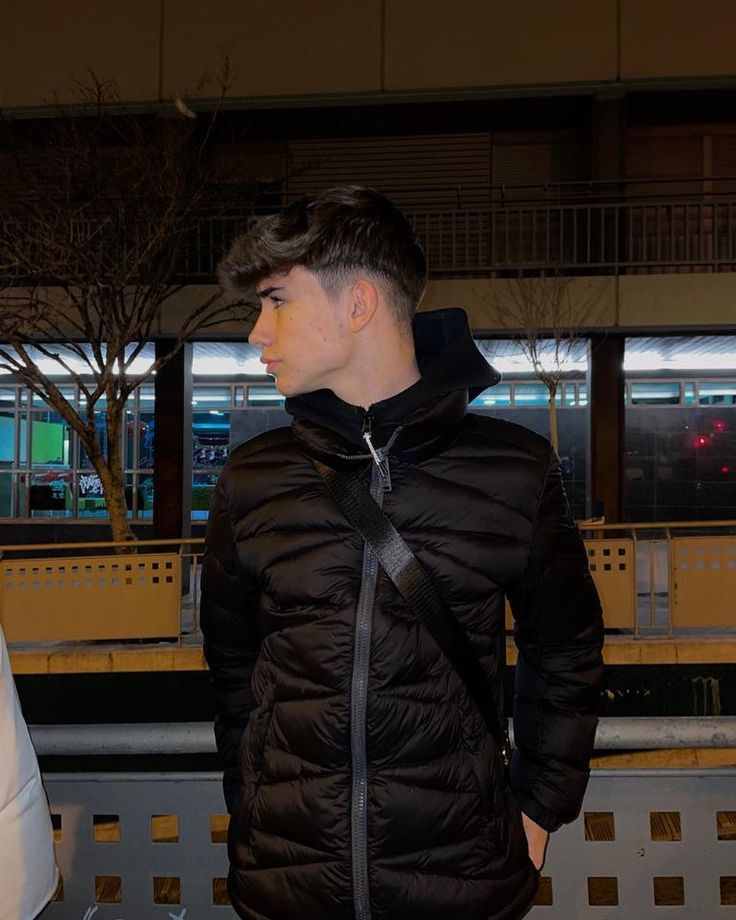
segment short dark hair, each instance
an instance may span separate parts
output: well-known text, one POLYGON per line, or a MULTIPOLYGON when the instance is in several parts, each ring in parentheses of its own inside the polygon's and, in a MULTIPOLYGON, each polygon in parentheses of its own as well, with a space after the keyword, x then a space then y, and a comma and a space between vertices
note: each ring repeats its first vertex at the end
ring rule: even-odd
POLYGON ((364 273, 383 283, 401 332, 410 332, 413 318, 426 287, 427 279, 426 258, 405 215, 383 195, 372 189, 356 186, 346 186, 326 190, 310 201, 305 199, 291 204, 278 214, 251 219, 246 232, 236 238, 218 268, 219 279, 226 289, 242 291, 268 276, 287 272, 296 265, 314 272, 328 295, 334 295, 358 273, 364 273))

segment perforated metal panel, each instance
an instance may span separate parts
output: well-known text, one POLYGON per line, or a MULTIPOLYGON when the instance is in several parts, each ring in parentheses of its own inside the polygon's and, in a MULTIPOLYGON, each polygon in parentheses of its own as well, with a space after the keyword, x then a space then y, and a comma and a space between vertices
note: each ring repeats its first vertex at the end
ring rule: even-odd
POLYGON ((179 635, 180 560, 177 554, 131 554, 123 556, 92 556, 45 559, 8 560, 0 563, 0 619, 8 642, 24 642, 53 640, 175 637, 179 635))
MULTIPOLYGON (((578 920, 607 917, 629 920, 707 920, 734 915, 736 907, 736 770, 688 771, 652 771, 599 771, 592 776, 580 819, 553 835, 536 905, 528 916, 542 920, 578 920)), ((111 774, 63 775, 46 776, 47 791, 60 836, 56 851, 63 878, 64 899, 51 904, 45 917, 64 920, 133 920, 161 917, 170 920, 203 920, 235 917, 230 907, 213 903, 221 894, 227 866, 226 845, 212 840, 212 818, 224 810, 218 774, 111 774), (168 898, 169 903, 156 903, 153 897, 168 898)), ((223 840, 222 830, 215 831, 216 840, 223 840)))
POLYGON ((219 774, 57 774, 45 778, 57 838, 56 851, 63 884, 62 899, 52 902, 43 918, 66 920, 144 920, 161 917, 167 920, 234 920, 235 914, 226 901, 225 882, 228 864, 223 826, 224 805, 219 774))
POLYGON ((636 624, 636 574, 634 541, 630 539, 591 539, 585 541, 589 567, 601 600, 606 628, 623 628, 634 629, 636 624))
POLYGON ((733 601, 736 594, 736 536, 719 537, 675 538, 671 541, 673 598, 672 607, 672 627, 736 627, 736 606, 733 601))

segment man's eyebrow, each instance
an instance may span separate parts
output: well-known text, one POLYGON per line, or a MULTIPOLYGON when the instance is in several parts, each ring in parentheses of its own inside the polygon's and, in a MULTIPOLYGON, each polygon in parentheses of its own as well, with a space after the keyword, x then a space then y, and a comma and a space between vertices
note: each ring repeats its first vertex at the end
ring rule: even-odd
POLYGON ((281 286, 270 286, 256 291, 257 295, 260 299, 264 299, 268 297, 273 293, 285 289, 281 286))

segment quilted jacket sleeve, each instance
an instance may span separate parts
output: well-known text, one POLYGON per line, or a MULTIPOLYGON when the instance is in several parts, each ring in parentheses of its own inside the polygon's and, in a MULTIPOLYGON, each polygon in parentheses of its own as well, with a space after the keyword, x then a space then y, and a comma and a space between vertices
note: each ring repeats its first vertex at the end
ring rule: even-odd
POLYGON ((259 651, 260 643, 255 613, 257 596, 255 587, 244 580, 239 569, 226 492, 227 468, 221 477, 211 501, 203 560, 201 606, 201 626, 204 638, 204 653, 210 669, 215 701, 215 736, 224 770, 223 787, 228 810, 232 812, 242 788, 238 755, 241 739, 253 707, 251 676, 259 651))
POLYGON ((550 832, 578 816, 587 782, 596 726, 602 667, 603 626, 601 608, 594 582, 588 570, 587 555, 565 495, 558 458, 553 452, 548 466, 525 573, 508 591, 515 622, 515 637, 519 652, 515 681, 513 712, 516 749, 511 764, 511 785, 524 813, 550 832))

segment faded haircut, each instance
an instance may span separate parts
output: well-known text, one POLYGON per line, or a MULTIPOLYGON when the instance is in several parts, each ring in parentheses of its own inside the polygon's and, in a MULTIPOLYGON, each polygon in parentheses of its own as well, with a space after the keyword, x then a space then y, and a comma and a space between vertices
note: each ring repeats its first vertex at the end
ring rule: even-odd
POLYGON ((251 288, 264 277, 287 272, 298 265, 315 273, 328 296, 334 296, 361 274, 382 285, 400 333, 410 335, 414 316, 427 285, 427 265, 425 256, 405 215, 383 195, 371 189, 355 186, 328 189, 310 201, 305 199, 291 204, 278 214, 251 219, 246 231, 234 240, 228 253, 218 267, 218 278, 226 289, 237 292, 251 288))

